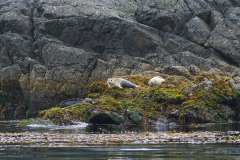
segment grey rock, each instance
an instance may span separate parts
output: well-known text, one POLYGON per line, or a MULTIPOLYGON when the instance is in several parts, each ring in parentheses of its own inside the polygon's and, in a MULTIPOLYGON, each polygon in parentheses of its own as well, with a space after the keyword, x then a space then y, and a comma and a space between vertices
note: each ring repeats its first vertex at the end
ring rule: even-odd
POLYGON ((102 125, 106 125, 113 124, 118 125, 123 123, 124 121, 124 120, 123 116, 120 115, 116 113, 112 112, 96 112, 94 113, 93 113, 91 117, 89 119, 89 123, 93 124, 102 125))
POLYGON ((47 68, 44 66, 39 64, 35 64, 37 65, 34 65, 32 70, 31 73, 31 80, 33 80, 33 81, 39 77, 41 78, 45 77, 46 71, 47 73, 47 68))
POLYGON ((177 127, 177 124, 174 122, 172 122, 165 117, 161 117, 155 122, 154 127, 157 131, 168 131, 177 127))
POLYGON ((229 8, 225 16, 224 22, 219 22, 211 33, 210 37, 207 43, 208 46, 213 48, 222 56, 223 56, 228 63, 233 64, 239 66, 240 58, 239 51, 240 53, 239 46, 240 45, 239 38, 239 27, 240 17, 238 13, 239 13, 239 7, 234 7, 236 8, 229 8))
POLYGON ((78 98, 71 98, 73 99, 68 99, 61 102, 59 104, 60 107, 65 107, 77 104, 80 104, 82 101, 82 99, 78 98))
POLYGON ((30 16, 29 3, 27 1, 23 0, 8 0, 6 1, 2 1, 0 11, 1 11, 0 20, 0 33, 12 32, 15 33, 26 35, 31 35, 32 29, 31 19, 28 17, 30 16))
POLYGON ((219 65, 219 64, 215 59, 210 57, 206 59, 206 58, 201 57, 197 56, 193 53, 188 51, 184 52, 183 52, 176 54, 178 55, 173 55, 172 57, 179 62, 178 65, 181 65, 186 67, 187 68, 191 65, 196 65, 196 66, 205 70, 208 70, 216 66, 220 67, 222 65, 219 65), (191 64, 188 63, 191 62, 191 64))
POLYGON ((96 104, 97 103, 94 99, 90 98, 84 98, 82 101, 82 103, 92 104, 96 104))
POLYGON ((204 78, 204 80, 198 84, 195 84, 189 88, 186 88, 183 90, 183 94, 184 93, 188 95, 192 95, 196 90, 200 89, 204 89, 206 92, 210 90, 210 88, 211 90, 213 86, 213 82, 212 81, 207 79, 208 78, 204 78))
POLYGON ((21 61, 23 62, 25 58, 29 56, 31 52, 31 39, 30 41, 29 37, 22 37, 21 35, 14 33, 4 33, 0 35, 0 56, 1 54, 0 63, 0 68, 3 67, 9 66, 13 64, 19 64, 21 67, 21 61))
POLYGON ((212 81, 207 79, 206 77, 204 80, 204 81, 199 84, 199 86, 203 86, 206 91, 207 91, 213 87, 213 82, 212 81))
POLYGON ((140 125, 143 121, 143 115, 141 113, 137 112, 128 112, 128 119, 130 120, 131 124, 140 125))
POLYGON ((234 78, 230 80, 230 84, 233 89, 239 92, 240 92, 240 77, 238 76, 236 77, 234 77, 234 78))
POLYGON ((188 68, 190 73, 193 75, 197 75, 201 72, 200 68, 195 65, 190 65, 188 68))
POLYGON ((21 75, 22 74, 21 69, 18 65, 11 65, 13 66, 6 67, 1 69, 0 72, 0 76, 1 82, 6 81, 4 82, 18 81, 21 75))
POLYGON ((175 75, 183 76, 186 77, 190 77, 190 73, 186 67, 182 66, 172 66, 164 68, 162 72, 166 74, 175 75))
POLYGON ((85 99, 77 98, 73 98, 71 99, 67 99, 63 101, 62 100, 59 104, 60 107, 66 107, 79 104, 96 104, 96 101, 90 98, 83 98, 85 99))
POLYGON ((190 21, 186 23, 186 34, 187 38, 194 42, 197 42, 195 43, 199 44, 203 45, 207 40, 210 34, 210 32, 209 28, 205 22, 201 19, 198 17, 194 17, 194 18, 190 20, 190 21))
POLYGON ((193 15, 203 15, 209 12, 211 8, 208 3, 202 0, 201 1, 195 0, 186 0, 188 1, 180 0, 174 0, 168 1, 162 0, 158 1, 152 0, 148 0, 146 1, 142 1, 142 4, 140 3, 136 13, 136 17, 139 22, 143 23, 152 27, 154 27, 162 31, 169 32, 179 32, 182 28, 183 27, 185 22, 193 15))

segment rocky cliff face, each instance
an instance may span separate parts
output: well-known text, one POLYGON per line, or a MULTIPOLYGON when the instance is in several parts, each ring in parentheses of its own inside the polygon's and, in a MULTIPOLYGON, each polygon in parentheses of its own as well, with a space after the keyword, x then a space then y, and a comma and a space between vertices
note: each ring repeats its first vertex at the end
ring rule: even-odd
POLYGON ((203 69, 217 68, 238 74, 240 63, 240 1, 236 0, 0 0, 0 60, 1 96, 0 101, 1 109, 1 119, 20 118, 34 115, 39 110, 51 106, 68 97, 80 97, 84 87, 90 80, 103 79, 115 75, 128 75, 175 65, 188 66, 193 63, 203 69))

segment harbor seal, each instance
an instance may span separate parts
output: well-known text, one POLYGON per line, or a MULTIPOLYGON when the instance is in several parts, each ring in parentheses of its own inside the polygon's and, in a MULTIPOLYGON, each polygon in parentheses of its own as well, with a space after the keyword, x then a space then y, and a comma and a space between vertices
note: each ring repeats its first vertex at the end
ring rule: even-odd
POLYGON ((113 87, 124 88, 136 88, 137 86, 137 85, 125 79, 121 78, 109 78, 107 81, 107 83, 109 88, 113 87))
POLYGON ((152 87, 160 86, 164 81, 165 83, 165 79, 159 76, 155 76, 157 77, 153 77, 153 78, 149 80, 148 85, 152 87))

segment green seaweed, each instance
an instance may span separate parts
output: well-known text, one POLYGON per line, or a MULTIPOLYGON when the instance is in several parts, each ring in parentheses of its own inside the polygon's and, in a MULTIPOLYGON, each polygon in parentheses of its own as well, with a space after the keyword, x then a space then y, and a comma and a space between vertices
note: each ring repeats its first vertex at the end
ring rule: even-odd
POLYGON ((230 116, 229 114, 225 114, 226 110, 222 106, 225 104, 231 103, 231 100, 237 97, 240 97, 240 93, 233 90, 229 84, 230 77, 223 75, 219 76, 219 75, 203 73, 199 75, 190 77, 190 80, 180 76, 166 76, 166 81, 159 87, 152 88, 147 86, 148 78, 139 75, 133 76, 129 76, 127 79, 137 84, 139 87, 135 89, 108 88, 107 84, 102 81, 97 81, 93 82, 87 86, 87 92, 86 97, 93 98, 96 102, 96 104, 82 104, 71 106, 64 108, 56 107, 43 111, 39 114, 41 118, 53 120, 54 123, 63 124, 70 123, 74 120, 81 120, 87 122, 91 114, 91 110, 95 110, 105 112, 115 112, 121 115, 124 115, 126 111, 141 113, 145 121, 152 119, 156 119, 161 116, 169 117, 175 110, 180 112, 175 116, 177 123, 188 123, 219 122, 223 122, 228 120, 230 116), (200 86, 193 90, 191 94, 187 94, 183 91, 190 88, 195 84, 199 84, 206 79, 213 81, 212 86, 208 89, 204 88, 204 86, 200 86))

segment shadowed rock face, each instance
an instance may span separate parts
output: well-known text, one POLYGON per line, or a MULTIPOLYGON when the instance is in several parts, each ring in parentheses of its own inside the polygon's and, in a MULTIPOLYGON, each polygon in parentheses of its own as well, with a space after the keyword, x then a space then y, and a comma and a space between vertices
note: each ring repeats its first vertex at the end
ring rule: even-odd
MULTIPOLYGON (((51 106, 68 97, 77 97, 82 95, 84 85, 93 79, 105 79, 114 75, 124 75, 142 72, 160 67, 176 65, 188 66, 192 64, 204 69, 217 68, 222 69, 226 68, 233 70, 240 66, 240 2, 236 0, 223 0, 219 1, 213 0, 60 0, 0 0, 0 77, 6 77, 4 70, 16 65, 20 67, 21 76, 16 76, 14 70, 12 75, 14 79, 12 85, 21 90, 17 94, 22 96, 21 101, 16 101, 16 105, 8 101, 8 109, 21 103, 24 107, 24 111, 20 109, 19 113, 13 108, 12 118, 16 118, 25 111, 31 116, 36 114, 38 110, 51 106)), ((5 93, 9 90, 0 89, 5 93)), ((3 109, 5 104, 1 104, 3 109)))

